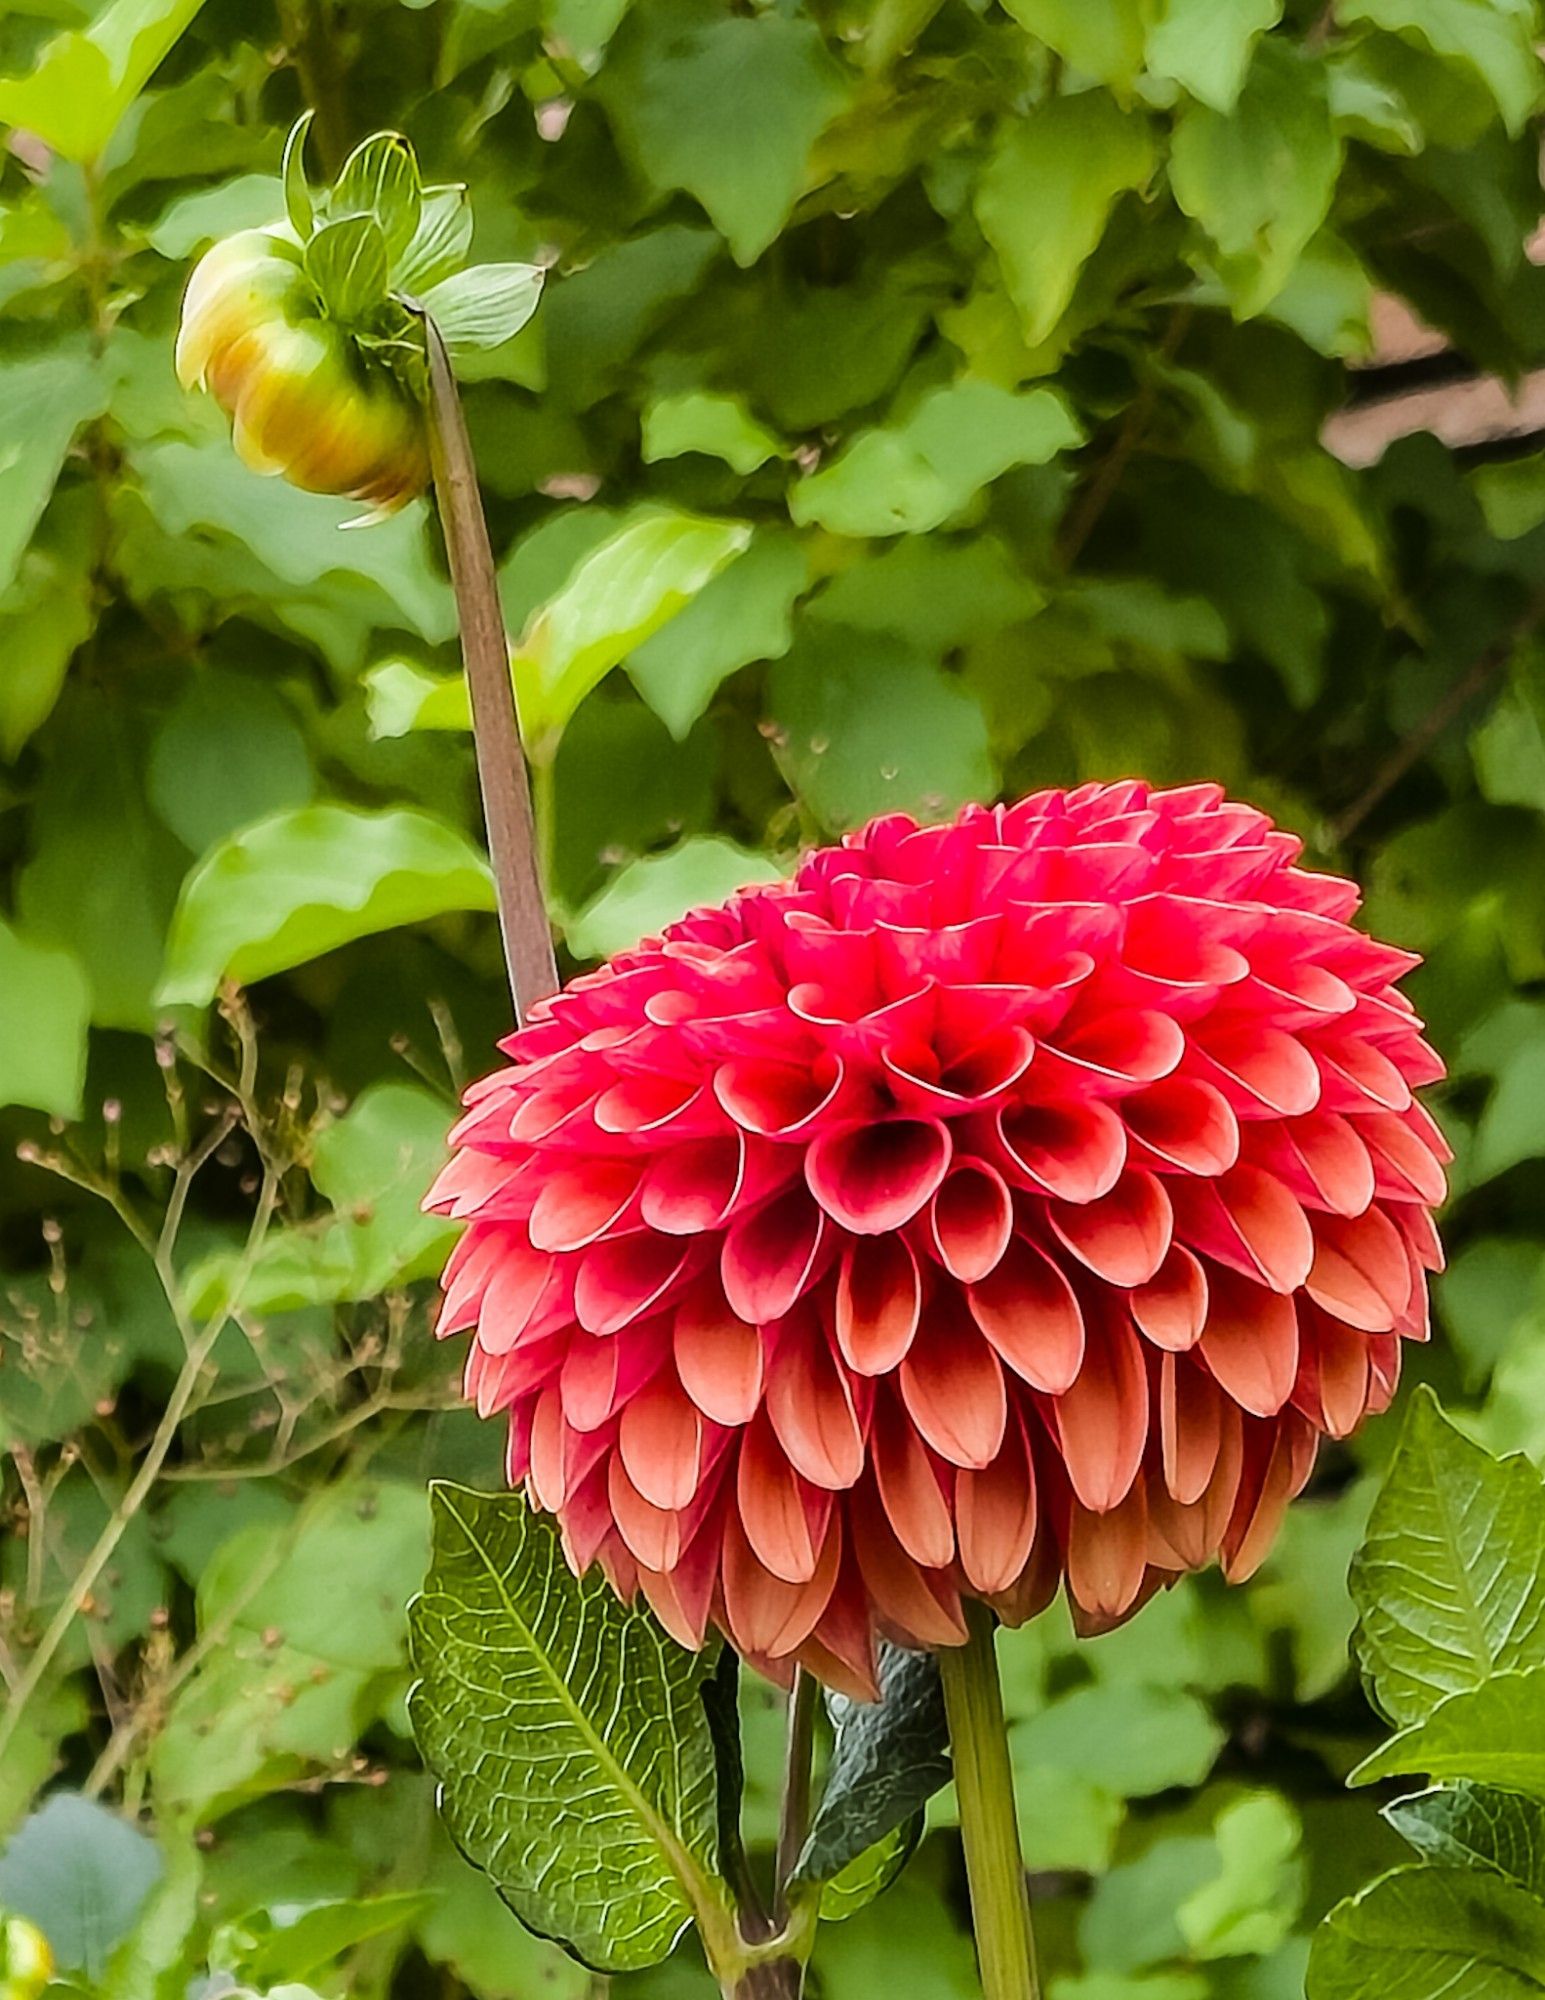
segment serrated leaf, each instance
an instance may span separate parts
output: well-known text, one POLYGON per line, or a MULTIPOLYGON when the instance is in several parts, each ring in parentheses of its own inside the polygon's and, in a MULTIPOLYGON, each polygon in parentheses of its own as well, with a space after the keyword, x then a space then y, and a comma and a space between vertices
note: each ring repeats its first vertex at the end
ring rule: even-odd
POLYGON ((312 233, 304 252, 306 273, 317 288, 328 316, 348 324, 364 317, 386 301, 389 269, 385 236, 378 222, 371 215, 353 214, 323 224, 312 233))
POLYGON ((291 226, 302 243, 309 241, 314 225, 314 204, 304 165, 305 142, 315 116, 314 110, 307 108, 292 126, 286 140, 281 169, 281 176, 286 213, 291 226))
POLYGON ((1282 18, 1283 0, 1232 0, 1228 7, 1219 9, 1214 0, 1167 0, 1161 16, 1148 33, 1146 66, 1150 74, 1173 81, 1194 98, 1225 114, 1232 112, 1238 100, 1256 40, 1282 18))
POLYGON ((1269 39, 1258 46, 1239 103, 1226 115, 1201 102, 1190 105, 1176 123, 1169 174, 1176 201, 1205 231, 1215 249, 1218 272, 1230 292, 1236 316, 1244 320, 1262 311, 1282 291, 1301 253, 1327 217, 1341 163, 1342 143, 1331 118, 1323 70, 1269 39))
POLYGON ((571 951, 583 958, 605 959, 658 932, 693 909, 720 903, 738 887, 778 879, 781 870, 764 856, 749 852, 723 837, 704 837, 686 840, 668 852, 638 859, 620 868, 606 887, 565 925, 565 939, 571 951))
POLYGON ((419 222, 413 238, 394 265, 393 280, 398 291, 417 296, 459 269, 470 249, 473 230, 473 217, 465 184, 434 186, 423 190, 419 222))
POLYGON ((487 863, 456 830, 426 814, 404 809, 371 812, 337 805, 320 805, 277 815, 233 835, 201 860, 185 881, 170 933, 161 1004, 205 1004, 227 978, 247 984, 321 955, 362 936, 455 911, 490 911, 495 904, 487 863))
POLYGON ((476 265, 445 278, 424 293, 421 302, 439 330, 453 360, 462 355, 498 347, 518 333, 531 318, 539 302, 545 274, 539 266, 511 263, 476 265))
POLYGON ((1385 1713, 1400 1724, 1420 1720, 1444 1695, 1478 1685, 1495 1672, 1545 1659, 1545 1491, 1533 1466, 1518 1458, 1497 1462, 1453 1428, 1428 1388, 1416 1393, 1350 1575, 1350 1588, 1360 1614, 1357 1648, 1364 1674, 1385 1713))
POLYGON ((1545 1989, 1545 1907, 1514 1885, 1494 1875, 1443 1868, 1412 1867, 1396 1871, 1332 1910, 1315 1936, 1306 1983, 1307 2000, 1433 2000, 1439 1993, 1460 2000, 1535 2000, 1545 1989))
POLYGON ((1082 432, 1061 396, 1048 388, 1016 393, 984 381, 964 380, 927 392, 906 416, 889 425, 862 433, 831 462, 797 482, 789 496, 789 513, 799 526, 815 524, 851 538, 928 532, 959 512, 980 490, 1014 466, 1043 464, 1081 441, 1082 432))
POLYGON ((329 201, 329 213, 336 216, 364 215, 372 217, 380 228, 389 265, 394 265, 416 235, 421 217, 422 191, 416 158, 410 144, 400 133, 380 132, 364 140, 347 159, 329 201))
POLYGON ((1110 209, 1120 194, 1144 186, 1156 161, 1152 131, 1144 117, 1124 112, 1105 92, 1091 91, 1074 96, 1054 98, 1026 115, 1005 121, 1000 140, 978 186, 975 211, 985 235, 996 251, 1027 342, 1035 344, 1050 336, 1069 304, 1081 270, 1101 240, 1110 209))
POLYGON ((61 34, 46 45, 35 68, 23 78, 0 79, 0 123, 31 131, 70 161, 84 161, 98 156, 149 77, 200 9, 203 0, 113 0, 84 29, 61 34))
POLYGON ((682 188, 700 201, 742 266, 752 264, 776 237, 805 184, 809 156, 816 139, 847 102, 846 83, 815 22, 771 11, 737 18, 700 5, 661 5, 635 10, 610 50, 603 79, 608 109, 624 144, 648 180, 662 190, 682 188))
POLYGON ((1421 1774, 1437 1781, 1466 1778, 1545 1799, 1545 1665, 1497 1673, 1481 1684, 1447 1696, 1422 1720, 1401 1731, 1354 1769, 1347 1782, 1363 1786, 1387 1777, 1421 1774))
POLYGON ((1343 26, 1365 23, 1385 29, 1478 78, 1491 94, 1509 133, 1518 134, 1540 101, 1542 74, 1536 48, 1536 22, 1534 6, 1506 0, 1337 0, 1336 17, 1343 26))
POLYGON ((514 655, 515 682, 523 727, 534 755, 550 754, 551 743, 585 695, 614 667, 675 616, 750 543, 752 531, 747 523, 712 519, 672 509, 648 509, 610 535, 579 563, 564 586, 532 615, 514 655))
POLYGON ((795 1883, 833 1883, 877 1846, 903 1830, 951 1777, 948 1731, 937 1659, 931 1654, 883 1644, 878 1661, 879 1702, 868 1703, 833 1694, 828 1702, 835 1735, 823 1795, 793 1873, 795 1883))
POLYGON ((129 1932, 140 1907, 164 1870, 156 1844, 105 1806, 76 1794, 62 1793, 50 1798, 16 1831, 0 1856, 0 1909, 33 1922, 46 1935, 60 1969, 100 1977, 116 1944, 129 1932))
POLYGON ((644 1609, 624 1607, 598 1572, 576 1580, 564 1561, 555 1528, 515 1494, 484 1494, 438 1482, 431 1489, 435 1549, 423 1592, 410 1609, 413 1656, 420 1677, 409 1700, 421 1752, 439 1782, 442 1813, 458 1847, 482 1868, 529 1928, 561 1940, 596 1970, 623 1971, 656 1963, 670 1951, 695 1912, 723 1912, 728 1893, 716 1879, 718 1836, 714 1752, 700 1691, 715 1662, 711 1648, 694 1655, 673 1644, 644 1609))
POLYGON ((1397 1800, 1383 1809, 1383 1817, 1429 1862, 1447 1866, 1491 1869, 1513 1880, 1536 1896, 1545 1896, 1545 1802, 1489 1786, 1465 1782, 1397 1800))

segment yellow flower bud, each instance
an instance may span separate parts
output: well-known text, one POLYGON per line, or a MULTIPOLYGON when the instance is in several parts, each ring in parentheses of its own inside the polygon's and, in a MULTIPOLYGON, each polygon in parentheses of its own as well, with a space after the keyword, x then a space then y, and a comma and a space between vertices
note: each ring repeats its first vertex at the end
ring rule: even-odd
POLYGON ((51 1979, 54 1969, 54 1960, 46 1938, 32 1923, 20 1918, 0 1919, 0 2000, 37 2000, 51 1979))
POLYGON ((396 375, 341 326, 325 317, 294 238, 282 228, 241 232, 212 248, 195 269, 186 291, 176 353, 177 373, 184 386, 205 385, 232 419, 235 449, 255 472, 283 475, 305 490, 348 496, 389 512, 422 491, 430 477, 424 416, 420 405, 396 375))

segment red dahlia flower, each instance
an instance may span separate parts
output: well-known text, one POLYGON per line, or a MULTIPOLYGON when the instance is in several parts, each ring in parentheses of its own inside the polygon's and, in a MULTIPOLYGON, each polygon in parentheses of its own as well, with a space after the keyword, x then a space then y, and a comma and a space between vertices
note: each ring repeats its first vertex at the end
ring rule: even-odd
POLYGON ((1395 981, 1417 961, 1350 928, 1356 888, 1296 866, 1300 842, 1208 784, 1158 793, 1129 782, 1047 793, 928 829, 895 815, 806 858, 795 877, 698 912, 569 986, 505 1044, 512 1065, 475 1085, 430 1205, 469 1223, 448 1267, 442 1333, 475 1327, 466 1382, 482 1413, 508 1412, 508 1475, 557 1518, 576 1570, 598 1561, 624 1596, 640 1589, 671 1632, 697 1646, 710 1622, 775 1675, 797 1659, 835 1685, 869 1688, 876 1632, 922 1647, 963 1641, 962 1596, 982 1597, 1013 1621, 1043 1606, 1061 1579, 1086 1630, 1117 1623, 1158 1586, 1217 1557, 1236 1580, 1259 1564, 1324 1435, 1340 1438, 1392 1399, 1402 1337, 1426 1338, 1426 1274, 1441 1262, 1430 1210, 1444 1195, 1445 1141, 1411 1091, 1442 1073, 1395 981))

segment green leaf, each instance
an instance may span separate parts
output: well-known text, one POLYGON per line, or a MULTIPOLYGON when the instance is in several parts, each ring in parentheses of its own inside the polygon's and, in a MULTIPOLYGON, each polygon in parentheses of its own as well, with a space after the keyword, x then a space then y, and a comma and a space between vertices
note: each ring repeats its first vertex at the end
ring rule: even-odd
POLYGON ((457 831, 426 814, 401 808, 372 812, 336 805, 318 805, 275 816, 228 838, 189 872, 169 936, 161 1004, 205 1004, 227 978, 246 984, 308 961, 365 935, 455 911, 487 911, 495 907, 491 877, 483 859, 457 831))
POLYGON ((873 2000, 889 1992, 905 1995, 905 2000, 976 2000, 980 1992, 971 1940, 933 1886, 909 1879, 906 1892, 870 1908, 850 1922, 820 1928, 813 1968, 823 2000, 873 2000))
POLYGON ((400 1892, 379 1896, 320 1902, 294 1912, 285 1906, 273 1912, 260 1911, 237 1927, 241 1947, 230 1969, 266 1987, 271 1981, 302 1980, 333 1966, 360 1943, 407 1926, 434 1906, 433 1892, 400 1892))
POLYGON ((419 222, 414 237, 401 256, 395 260, 393 276, 397 290, 415 296, 452 275, 462 265, 470 249, 474 222, 465 185, 457 184, 423 189, 419 222))
POLYGON ((1508 1877, 1537 1897, 1545 1896, 1545 1802, 1464 1780, 1448 1789, 1432 1790, 1395 1801, 1383 1809, 1383 1815, 1427 1862, 1453 1867, 1490 1869, 1508 1877))
POLYGON ((728 676, 753 661, 780 659, 792 642, 794 604, 809 582, 806 554, 795 536, 773 530, 760 530, 744 551, 713 577, 681 612, 629 654, 624 668, 641 695, 677 739, 682 741, 709 706, 717 689, 728 676))
POLYGON ((982 710, 966 688, 918 652, 888 637, 857 632, 822 621, 808 623, 788 655, 768 675, 767 706, 777 726, 773 747, 793 787, 824 827, 839 829, 855 826, 883 811, 904 810, 939 818, 969 800, 990 798, 998 788, 982 710))
POLYGON ((317 1135, 310 1164, 312 1184, 333 1211, 316 1222, 270 1232, 252 1263, 236 1253, 221 1253, 196 1265, 183 1280, 191 1312, 205 1319, 237 1299, 248 1313, 266 1315, 311 1305, 373 1299, 410 1280, 436 1275, 455 1240, 456 1228, 421 1212, 423 1195, 445 1155, 448 1107, 443 1100, 414 1085, 382 1081, 368 1086, 344 1116, 317 1135))
POLYGON ((33 1922, 45 1935, 61 1970, 83 1971, 93 1980, 102 1976, 114 1947, 129 1931, 142 1904, 162 1873, 164 1863, 154 1843, 103 1805, 72 1793, 55 1794, 23 1823, 0 1854, 0 1909, 33 1922))
POLYGON ((822 1884, 819 1902, 820 1922, 844 1922, 870 1905, 894 1883, 915 1851, 925 1828, 925 1815, 920 1811, 851 1860, 838 1874, 822 1884))
POLYGON ((318 1489, 289 1533, 264 1522, 224 1539, 198 1581, 198 1625, 205 1642, 197 1669, 179 1688, 150 1756, 159 1812, 182 1821, 215 1819, 232 1806, 346 1759, 359 1732, 401 1694, 406 1652, 405 1594, 425 1562, 429 1514, 421 1487, 354 1479, 318 1489))
POLYGON ((1072 1771, 1117 1797, 1138 1798, 1178 1786, 1195 1787, 1203 1781, 1222 1747, 1226 1736, 1203 1703, 1179 1689, 1117 1683, 1092 1685, 1074 1690, 1013 1727, 1010 1743, 1016 1769, 1062 1769, 1072 1771))
POLYGON ((1541 99, 1541 66, 1535 50, 1536 30, 1535 10, 1528 0, 1337 0, 1336 17, 1344 26, 1366 23, 1386 30, 1475 76, 1490 91, 1509 133, 1519 134, 1541 99))
POLYGON ((1323 72, 1294 51, 1269 40, 1258 46, 1241 97, 1230 115, 1202 103, 1190 105, 1177 121, 1171 159, 1171 182, 1178 206, 1201 225, 1216 248, 1218 273, 1231 293, 1236 316, 1247 319, 1262 311, 1282 291, 1301 253, 1326 219, 1341 162, 1341 143, 1330 116, 1323 72))
POLYGON ((727 1893, 715 1878, 718 1838, 714 1755, 700 1690, 713 1665, 713 1651, 689 1654, 667 1638, 644 1609, 624 1607, 597 1571, 580 1580, 570 1574, 553 1527, 513 1494, 488 1495, 438 1482, 431 1489, 435 1550, 425 1589, 410 1611, 417 1682, 409 1706, 421 1750, 440 1787, 441 1808, 454 1839, 532 1929, 561 1940, 597 1970, 619 1971, 653 1964, 668 1953, 694 1916, 725 1911, 727 1893))
MULTIPOLYGON (((88 549, 83 532, 73 546, 44 547, 36 544, 25 552, 10 590, 0 594, 0 656, 6 664, 0 678, 0 758, 12 761, 52 713, 62 691, 72 659, 94 624, 88 549)), ((85 525, 71 519, 72 531, 85 525)), ((55 510, 55 519, 64 514, 62 505, 55 510)))
POLYGON ((200 9, 203 0, 114 0, 83 30, 64 33, 46 45, 37 66, 24 78, 0 80, 0 122, 30 131, 68 159, 83 162, 100 154, 122 117, 153 72, 200 9))
POLYGON ((397 132, 379 132, 364 140, 347 158, 328 203, 330 216, 369 216, 377 223, 382 235, 388 264, 393 267, 416 235, 421 217, 422 190, 417 162, 411 145, 397 132))
POLYGON ((471 707, 464 674, 437 674, 405 659, 391 659, 370 668, 363 677, 371 734, 378 739, 398 738, 422 730, 468 731, 471 727, 471 707))
POLYGON ((1538 1473, 1522 1458, 1497 1462, 1452 1427, 1429 1389, 1421 1388, 1410 1403, 1402 1433, 1371 1516, 1367 1537, 1352 1566, 1350 1588, 1360 1615, 1357 1648, 1364 1674, 1385 1713, 1398 1723, 1418 1722, 1443 1696, 1481 1684, 1492 1674, 1545 1659, 1545 1496, 1538 1473))
POLYGON ((843 78, 814 22, 774 12, 724 17, 702 4, 669 5, 662 3, 633 13, 609 51, 602 87, 609 114, 642 173, 660 190, 683 189, 700 202, 742 266, 752 264, 774 240, 806 184, 810 148, 848 100, 843 78))
POLYGON ((314 202, 307 178, 304 161, 305 143, 315 116, 315 109, 308 108, 298 118, 286 137, 281 169, 282 188, 286 214, 293 230, 303 244, 309 240, 314 228, 314 202))
POLYGON ((1488 1873, 1424 1867, 1397 1870, 1332 1910, 1315 1936, 1307 1980, 1307 2000, 1429 2000, 1441 1993, 1457 2000, 1533 2000, 1545 1990, 1545 1907, 1513 1884, 1488 1873))
POLYGON ((1081 432, 1060 394, 1046 388, 1018 394, 983 381, 964 380, 927 392, 904 418, 885 427, 861 433, 832 463, 802 478, 791 490, 788 509, 798 525, 818 524, 836 534, 858 537, 921 533, 937 527, 959 512, 982 488, 1016 465, 1040 465, 1081 442, 1081 432))
POLYGON ((1154 138, 1145 118, 1122 111, 1106 93, 1095 91, 1054 99, 1023 116, 1006 121, 995 151, 978 185, 975 214, 998 256, 1028 344, 1040 343, 1052 333, 1069 304, 1080 273, 1101 240, 1110 209, 1120 194, 1145 186, 1155 163, 1154 138))
POLYGON ((940 535, 908 537, 839 572, 810 602, 809 615, 860 629, 894 634, 925 650, 941 654, 1033 616, 1046 603, 1044 594, 1010 559, 1000 541, 980 533, 964 539, 940 535))
POLYGON ((619 869, 607 887, 565 926, 565 938, 571 952, 582 958, 605 959, 651 936, 695 908, 717 904, 742 886, 779 879, 781 871, 773 862, 716 835, 687 840, 665 853, 636 860, 619 869))
POLYGON ((147 794, 163 823, 197 855, 238 829, 277 812, 308 804, 316 783, 306 742, 288 706, 267 681, 207 668, 196 675, 162 721, 154 739, 147 776, 147 794))
POLYGON ((162 256, 173 262, 183 262, 197 249, 239 231, 271 224, 280 201, 281 185, 271 174, 251 173, 187 195, 168 204, 148 233, 148 242, 162 256))
POLYGON ((1388 1777, 1420 1773, 1436 1781, 1467 1778, 1545 1799, 1545 1665, 1494 1673, 1490 1679, 1445 1697, 1421 1720, 1404 1729, 1355 1768, 1347 1782, 1360 1786, 1388 1777))
POLYGON ((886 1644, 881 1649, 878 1671, 880 1698, 876 1704, 834 1695, 827 1699, 835 1735, 824 1791, 794 1870, 794 1883, 831 1883, 914 1820, 931 1797, 950 1781, 951 1767, 941 1681, 935 1656, 886 1644))
POLYGON ((769 459, 788 455, 779 437, 751 417, 740 398, 711 391, 693 390, 657 398, 646 406, 642 415, 642 456, 648 464, 695 452, 721 459, 739 474, 748 475, 769 459))
POLYGON ((107 408, 107 384, 83 338, 68 336, 43 354, 27 359, 0 358, 0 436, 6 441, 0 452, 0 593, 10 590, 25 550, 55 486, 77 429, 107 408))
POLYGON ((1190 1958, 1205 1961, 1274 1952, 1289 1936, 1303 1904, 1306 1867, 1301 1853, 1302 1829, 1297 1812, 1278 1794, 1261 1792, 1234 1801, 1219 1813, 1213 1829, 1222 1867, 1214 1879, 1192 1890, 1176 1908, 1176 1922, 1190 1958))
POLYGON ((68 950, 32 942, 0 921, 0 1105, 25 1105, 65 1119, 79 1116, 84 1079, 91 992, 79 961, 68 950))
POLYGON ((550 756, 555 738, 586 694, 617 664, 677 615, 723 569, 750 544, 752 530, 747 523, 709 519, 674 509, 647 509, 612 534, 579 563, 566 584, 532 615, 516 650, 513 663, 520 714, 528 746, 537 758, 550 756))
POLYGON ((1209 0, 1169 0, 1148 36, 1146 66, 1152 75, 1173 81, 1194 98, 1222 114, 1231 114, 1237 104, 1257 38, 1281 20, 1284 0, 1235 0, 1224 10, 1209 0))
POLYGON ((529 322, 540 300, 545 273, 539 266, 510 263, 478 265, 445 277, 422 294, 422 303, 437 327, 452 358, 496 347, 513 338, 529 322))
POLYGON ((1008 11, 1028 30, 1082 74, 1126 93, 1143 66, 1146 21, 1151 0, 1004 0, 1008 11))
POLYGON ((388 254, 384 233, 373 215, 351 213, 317 227, 305 245, 305 272, 320 293, 326 313, 334 319, 348 324, 363 319, 386 300, 388 285, 388 254))

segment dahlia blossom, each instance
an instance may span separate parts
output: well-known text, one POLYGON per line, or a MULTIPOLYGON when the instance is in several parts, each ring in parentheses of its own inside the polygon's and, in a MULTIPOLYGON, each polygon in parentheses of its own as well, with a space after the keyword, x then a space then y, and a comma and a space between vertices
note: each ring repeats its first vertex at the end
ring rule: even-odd
POLYGON ((1340 1438, 1393 1397, 1402 1338, 1424 1339, 1447 1146, 1412 1091, 1442 1073, 1395 981, 1417 961, 1352 929, 1356 887, 1296 865, 1301 842, 1209 784, 1160 792, 1126 782, 1051 792, 926 828, 892 815, 805 859, 794 877, 694 913, 566 988, 505 1043, 510 1065, 473 1086, 430 1206, 469 1223, 447 1268, 441 1333, 475 1328, 465 1379, 481 1413, 508 1415, 508 1476, 557 1519, 574 1569, 598 1562, 624 1597, 641 1590, 669 1631, 696 1647, 711 1623, 776 1678, 797 1662, 851 1692, 872 1691, 876 1635, 921 1648, 962 1643, 966 1597, 1019 1622, 1064 1585, 1083 1630, 1116 1624, 1158 1587, 1217 1558, 1232 1580, 1255 1569, 1325 1437, 1340 1438))

